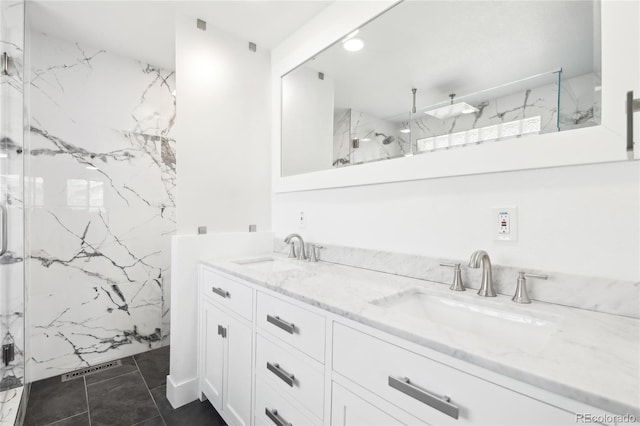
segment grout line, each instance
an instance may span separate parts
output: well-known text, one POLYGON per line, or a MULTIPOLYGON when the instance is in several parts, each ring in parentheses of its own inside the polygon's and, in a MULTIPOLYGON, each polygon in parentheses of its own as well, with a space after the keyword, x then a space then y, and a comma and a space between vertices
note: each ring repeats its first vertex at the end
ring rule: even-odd
MULTIPOLYGON (((133 372, 134 371, 129 371, 118 375, 107 378, 94 382, 86 385, 89 386, 104 382, 105 381, 113 379, 133 372)), ((89 374, 82 377, 85 377, 85 381, 86 383, 86 378, 87 376, 91 376, 93 374, 89 374)), ((98 374, 101 372, 96 372, 98 373, 92 373, 94 374, 98 374)), ((131 358, 133 359, 133 355, 131 358)), ((121 365, 124 366, 124 365, 125 364, 121 365)))
POLYGON ((137 426, 141 425, 149 420, 155 419, 156 418, 160 418, 163 422, 163 424, 165 424, 163 419, 161 415, 158 415, 144 420, 140 422, 133 425, 133 426, 137 426))
POLYGON ((106 379, 102 380, 99 382, 88 384, 85 386, 92 386, 105 383, 106 382, 128 375, 139 372, 138 370, 133 370, 126 373, 106 379))
POLYGON ((153 396, 144 376, 139 368, 139 366, 134 356, 133 358, 134 362, 138 371, 149 394, 153 402, 164 425, 166 426, 166 422, 159 409, 154 397, 153 396))
POLYGON ((166 383, 164 384, 162 384, 153 388, 148 388, 152 391, 157 389, 161 387, 166 387, 166 383))
POLYGON ((92 424, 92 421, 90 411, 89 403, 87 386, 86 381, 86 376, 83 376, 83 380, 84 384, 86 401, 87 405, 87 413, 89 422, 89 426, 93 425, 92 424))
MULTIPOLYGON (((125 372, 116 376, 111 377, 103 379, 102 380, 90 383, 87 383, 86 386, 91 386, 102 383, 109 380, 121 377, 122 376, 136 371, 134 370, 126 372, 125 372)), ((86 383, 86 378, 85 381, 86 383)))
POLYGON ((56 420, 57 421, 50 423, 48 423, 44 426, 54 426, 59 423, 61 422, 81 415, 87 413, 88 416, 88 410, 86 411, 69 416, 62 419, 56 420))

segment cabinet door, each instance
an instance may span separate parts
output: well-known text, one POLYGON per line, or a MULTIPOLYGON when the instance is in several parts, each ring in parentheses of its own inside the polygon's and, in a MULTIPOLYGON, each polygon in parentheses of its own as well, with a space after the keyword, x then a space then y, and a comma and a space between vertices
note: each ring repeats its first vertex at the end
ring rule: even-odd
POLYGON ((207 302, 203 302, 202 309, 202 334, 201 339, 205 340, 202 348, 202 357, 201 390, 216 409, 222 410, 223 378, 225 354, 225 341, 219 331, 219 327, 225 327, 226 317, 221 311, 211 304, 207 302))
POLYGON ((252 329, 231 316, 227 317, 227 332, 226 336, 227 354, 224 391, 223 396, 223 409, 232 426, 249 426, 251 417, 251 393, 252 377, 251 373, 252 361, 252 329))
POLYGON ((332 407, 331 426, 353 426, 357 425, 366 426, 389 426, 402 425, 402 423, 334 382, 332 389, 332 407))

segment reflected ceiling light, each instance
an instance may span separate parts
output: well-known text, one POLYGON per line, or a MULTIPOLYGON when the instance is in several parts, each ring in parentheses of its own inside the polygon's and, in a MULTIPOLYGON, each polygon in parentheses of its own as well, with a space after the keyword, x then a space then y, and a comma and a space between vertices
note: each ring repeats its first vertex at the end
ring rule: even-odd
POLYGON ((5 153, 0 153, 0 158, 6 158, 9 156, 5 153))
POLYGON ((404 134, 409 133, 412 131, 409 129, 403 129, 399 131, 402 133, 406 133, 404 134))
POLYGON ((372 140, 369 138, 363 138, 359 140, 362 142, 368 142, 372 140))
POLYGON ((441 120, 465 114, 469 114, 474 113, 479 111, 478 109, 469 104, 465 102, 460 102, 454 103, 455 94, 450 94, 451 101, 450 105, 425 111, 425 113, 441 120))
POLYGON ((351 38, 343 42, 343 46, 345 50, 352 52, 355 52, 360 50, 364 47, 364 43, 361 39, 357 38, 351 38))
POLYGON ((342 41, 345 42, 354 37, 359 33, 359 30, 357 29, 346 36, 342 41))
POLYGON ((92 166, 86 166, 86 169, 91 170, 98 170, 98 167, 92 166))

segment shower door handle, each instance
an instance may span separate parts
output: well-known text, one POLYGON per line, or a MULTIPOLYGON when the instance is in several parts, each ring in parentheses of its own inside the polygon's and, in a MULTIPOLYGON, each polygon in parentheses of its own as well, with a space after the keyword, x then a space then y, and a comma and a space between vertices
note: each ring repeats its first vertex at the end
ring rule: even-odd
POLYGON ((5 206, 0 204, 0 234, 1 232, 0 239, 0 256, 5 254, 7 250, 7 210, 5 206))

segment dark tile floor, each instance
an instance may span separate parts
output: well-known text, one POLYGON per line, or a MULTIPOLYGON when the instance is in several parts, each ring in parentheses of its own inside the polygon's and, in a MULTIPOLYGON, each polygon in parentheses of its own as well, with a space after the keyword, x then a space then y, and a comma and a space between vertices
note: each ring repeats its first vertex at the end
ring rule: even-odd
POLYGON ((202 402, 196 401, 174 410, 165 396, 166 392, 165 380, 169 370, 169 346, 122 359, 122 365, 117 367, 65 382, 58 376, 33 383, 26 413, 25 426, 150 426, 197 426, 202 425, 223 426, 224 422, 208 401, 202 402))

